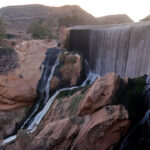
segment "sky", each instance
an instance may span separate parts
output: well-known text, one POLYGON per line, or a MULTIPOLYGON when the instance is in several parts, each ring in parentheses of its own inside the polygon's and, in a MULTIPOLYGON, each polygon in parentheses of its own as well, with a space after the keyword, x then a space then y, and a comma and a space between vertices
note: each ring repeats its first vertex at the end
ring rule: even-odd
POLYGON ((149 15, 150 15, 150 0, 0 0, 0 7, 2 7, 12 5, 34 4, 42 4, 50 6, 60 6, 68 4, 71 5, 75 4, 78 5, 85 10, 91 14, 96 17, 99 17, 107 15, 118 14, 126 14, 135 21, 139 21, 139 20, 144 18, 149 15))

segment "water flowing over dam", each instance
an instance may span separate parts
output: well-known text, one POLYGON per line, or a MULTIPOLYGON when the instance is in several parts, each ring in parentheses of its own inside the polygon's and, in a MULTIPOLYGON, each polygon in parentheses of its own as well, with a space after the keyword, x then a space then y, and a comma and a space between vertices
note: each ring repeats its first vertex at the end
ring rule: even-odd
POLYGON ((71 29, 68 37, 67 46, 70 51, 75 51, 80 53, 86 58, 90 65, 90 70, 94 73, 96 73, 102 76, 109 72, 114 72, 118 74, 122 77, 135 77, 146 74, 150 74, 150 56, 149 58, 150 52, 150 22, 143 23, 134 23, 117 25, 99 26, 78 26, 71 29))

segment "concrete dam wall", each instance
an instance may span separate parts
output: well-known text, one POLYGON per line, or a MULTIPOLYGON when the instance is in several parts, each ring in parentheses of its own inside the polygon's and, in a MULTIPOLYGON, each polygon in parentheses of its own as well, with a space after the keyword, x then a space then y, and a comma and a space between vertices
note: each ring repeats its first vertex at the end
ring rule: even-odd
POLYGON ((88 62, 90 67, 91 71, 98 74, 102 76, 109 72, 114 72, 118 74, 122 77, 135 77, 146 74, 150 75, 150 22, 140 23, 135 23, 107 26, 80 26, 74 27, 70 30, 68 38, 68 49, 71 51, 75 51, 81 53, 88 62))

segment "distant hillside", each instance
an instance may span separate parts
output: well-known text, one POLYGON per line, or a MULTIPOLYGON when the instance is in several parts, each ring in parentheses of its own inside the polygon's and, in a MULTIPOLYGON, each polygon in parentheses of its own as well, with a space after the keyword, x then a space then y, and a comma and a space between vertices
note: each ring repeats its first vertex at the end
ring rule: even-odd
POLYGON ((25 37, 23 38, 29 39, 30 37, 26 32, 26 30, 32 22, 38 20, 38 19, 42 19, 46 20, 46 23, 50 26, 53 33, 57 35, 59 23, 60 18, 66 17, 70 16, 70 17, 74 16, 78 16, 83 21, 77 21, 80 23, 77 25, 84 25, 82 24, 88 25, 103 24, 101 25, 108 24, 116 24, 121 23, 132 22, 132 20, 126 15, 115 15, 98 18, 96 18, 78 6, 76 5, 67 5, 60 7, 52 7, 41 5, 34 4, 32 5, 12 6, 5 7, 0 9, 0 17, 4 19, 7 24, 7 29, 8 33, 12 34, 16 34, 19 38, 25 37))
POLYGON ((91 15, 89 14, 78 6, 74 5, 68 5, 60 7, 52 7, 41 5, 24 5, 22 6, 10 6, 0 9, 0 16, 10 23, 8 27, 13 28, 26 29, 28 26, 32 21, 40 18, 47 19, 50 21, 51 21, 52 25, 56 25, 57 26, 58 19, 65 16, 70 16, 74 15, 79 16, 83 19, 85 24, 92 24, 95 22, 95 18, 91 15), (12 25, 13 23, 13 27, 12 25))
POLYGON ((144 18, 141 20, 139 21, 150 21, 150 15, 148 15, 148 16, 144 18))
POLYGON ((82 19, 83 19, 84 24, 95 24, 96 20, 95 17, 85 11, 78 6, 76 5, 67 5, 60 7, 52 7, 41 5, 34 4, 32 5, 13 6, 4 7, 0 9, 0 17, 4 19, 6 21, 7 25, 7 30, 8 32, 13 34, 14 33, 20 36, 21 37, 25 36, 24 37, 28 38, 30 37, 26 34, 26 30, 32 22, 39 19, 43 19, 47 21, 49 25, 54 29, 52 29, 55 33, 56 28, 58 28, 58 20, 63 17, 68 16, 78 16, 82 19))
POLYGON ((130 18, 128 18, 130 17, 125 14, 120 14, 118 15, 110 15, 102 17, 97 18, 97 23, 101 25, 110 24, 116 24, 127 23, 132 22, 134 21, 130 18))

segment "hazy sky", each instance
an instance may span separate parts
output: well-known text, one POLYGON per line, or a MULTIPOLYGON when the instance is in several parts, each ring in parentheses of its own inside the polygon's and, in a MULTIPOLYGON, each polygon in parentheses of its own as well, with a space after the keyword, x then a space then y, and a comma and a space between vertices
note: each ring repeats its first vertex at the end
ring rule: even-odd
POLYGON ((97 17, 99 16, 103 16, 113 14, 122 14, 124 13, 130 16, 133 20, 137 21, 147 16, 148 15, 150 15, 150 0, 0 0, 0 7, 2 7, 10 5, 14 5, 29 4, 42 4, 52 6, 59 6, 69 4, 75 4, 79 5, 88 12, 97 17))

